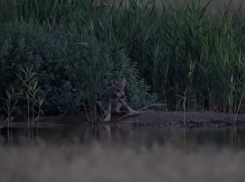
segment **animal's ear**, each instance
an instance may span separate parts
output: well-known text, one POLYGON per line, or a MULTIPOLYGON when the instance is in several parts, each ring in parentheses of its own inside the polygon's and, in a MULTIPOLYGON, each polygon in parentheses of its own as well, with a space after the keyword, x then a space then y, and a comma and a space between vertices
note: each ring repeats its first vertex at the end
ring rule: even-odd
POLYGON ((117 81, 114 79, 112 80, 111 81, 111 85, 114 86, 115 86, 115 85, 117 81))
POLYGON ((126 84, 126 80, 125 77, 122 81, 122 84, 125 88, 126 84))

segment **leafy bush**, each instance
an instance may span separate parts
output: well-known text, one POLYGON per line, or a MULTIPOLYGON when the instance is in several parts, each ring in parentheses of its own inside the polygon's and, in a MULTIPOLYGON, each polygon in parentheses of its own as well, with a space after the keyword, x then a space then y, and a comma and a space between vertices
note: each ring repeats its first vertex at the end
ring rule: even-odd
MULTIPOLYGON (((73 24, 68 28, 60 27, 54 32, 49 31, 45 33, 44 29, 35 30, 25 23, 13 23, 5 24, 3 30, 0 34, 0 70, 1 68, 0 96, 4 97, 5 90, 9 89, 10 85, 14 85, 15 90, 21 89, 21 82, 17 75, 21 73, 21 69, 25 67, 33 67, 33 71, 39 74, 39 84, 40 88, 39 93, 40 97, 45 98, 43 105, 43 110, 45 114, 56 113, 72 113, 82 105, 86 107, 90 108, 95 106, 95 100, 99 99, 103 92, 109 87, 111 79, 116 78, 122 79, 125 76, 127 80, 128 99, 135 109, 156 101, 156 96, 147 94, 148 87, 143 80, 139 78, 135 63, 128 59, 123 50, 119 50, 114 53, 106 43, 98 41, 94 35, 85 30, 79 33, 73 24)), ((24 100, 19 107, 23 111, 26 107, 24 100)))

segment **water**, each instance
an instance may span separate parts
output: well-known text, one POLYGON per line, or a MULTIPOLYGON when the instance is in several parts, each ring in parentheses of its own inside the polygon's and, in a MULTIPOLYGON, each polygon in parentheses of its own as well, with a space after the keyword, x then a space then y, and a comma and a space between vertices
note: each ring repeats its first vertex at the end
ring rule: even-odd
POLYGON ((220 147, 245 148, 245 128, 236 128, 232 127, 228 128, 195 128, 191 129, 177 128, 160 128, 128 129, 115 127, 111 127, 107 125, 99 125, 97 126, 91 126, 87 127, 83 126, 56 127, 45 129, 29 129, 24 128, 12 129, 7 130, 6 128, 0 130, 0 143, 6 145, 18 144, 35 143, 38 141, 42 141, 49 144, 82 144, 89 144, 95 141, 101 143, 106 143, 123 145, 152 147, 155 144, 164 145, 167 143, 183 146, 194 145, 207 145, 205 144, 214 145, 220 147))

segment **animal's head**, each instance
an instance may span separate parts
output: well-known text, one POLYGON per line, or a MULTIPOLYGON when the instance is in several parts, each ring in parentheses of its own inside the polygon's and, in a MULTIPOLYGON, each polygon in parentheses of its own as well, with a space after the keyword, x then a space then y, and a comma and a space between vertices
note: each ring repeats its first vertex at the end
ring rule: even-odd
POLYGON ((126 84, 126 80, 125 78, 121 81, 123 82, 119 82, 115 80, 115 79, 111 81, 112 86, 115 97, 116 96, 119 98, 123 98, 124 96, 124 91, 126 84))

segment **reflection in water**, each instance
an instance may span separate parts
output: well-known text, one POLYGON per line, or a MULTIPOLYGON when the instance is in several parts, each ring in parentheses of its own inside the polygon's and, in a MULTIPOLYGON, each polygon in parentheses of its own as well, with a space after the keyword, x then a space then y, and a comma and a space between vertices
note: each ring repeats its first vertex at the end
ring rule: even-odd
POLYGON ((232 142, 236 145, 240 145, 240 139, 238 134, 237 129, 235 125, 232 125, 231 128, 231 138, 232 142))
POLYGON ((78 127, 60 127, 45 129, 7 129, 0 129, 0 143, 13 145, 11 144, 23 145, 36 143, 38 141, 42 141, 51 144, 72 144, 76 143, 85 144, 89 144, 95 141, 102 143, 114 145, 119 145, 142 146, 151 147, 155 143, 162 145, 169 143, 179 146, 213 144, 220 146, 235 147, 244 148, 245 144, 245 128, 236 128, 235 126, 228 128, 210 129, 212 128, 196 128, 192 129, 174 128, 160 128, 138 129, 129 129, 114 127, 107 125, 96 125, 87 127, 82 126, 78 127))

